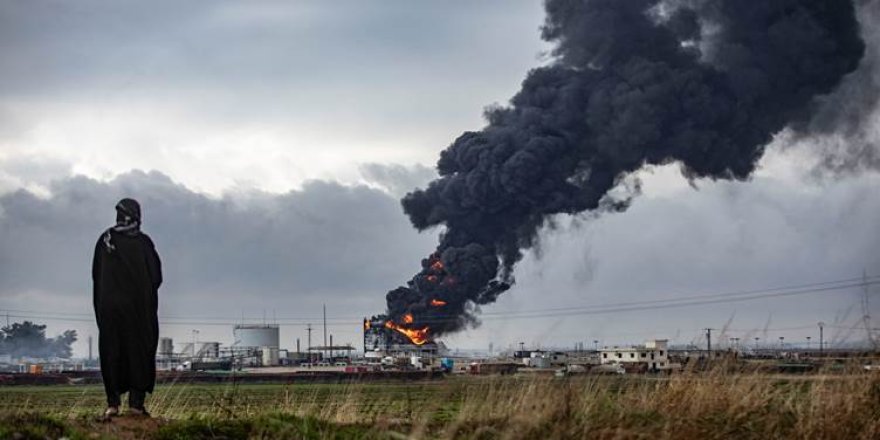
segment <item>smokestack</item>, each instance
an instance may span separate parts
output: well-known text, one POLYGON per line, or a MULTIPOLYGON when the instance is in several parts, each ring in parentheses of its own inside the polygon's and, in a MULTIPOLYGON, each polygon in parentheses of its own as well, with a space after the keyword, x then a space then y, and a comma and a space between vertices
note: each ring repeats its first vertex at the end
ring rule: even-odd
POLYGON ((647 165, 678 163, 687 179, 748 179, 773 135, 787 127, 808 122, 818 97, 834 90, 844 76, 856 68, 864 52, 852 0, 766 0, 755 2, 736 0, 547 0, 542 37, 553 45, 552 62, 529 72, 510 104, 486 110, 487 126, 479 131, 465 132, 440 154, 437 179, 403 197, 402 207, 417 230, 445 226, 436 250, 422 262, 420 271, 405 285, 392 290, 386 296, 388 317, 400 326, 407 315, 412 315, 406 329, 429 329, 436 336, 477 324, 476 306, 492 303, 514 283, 513 267, 538 240, 538 232, 551 215, 626 210, 637 189, 628 198, 616 199, 608 194, 625 177, 647 165))

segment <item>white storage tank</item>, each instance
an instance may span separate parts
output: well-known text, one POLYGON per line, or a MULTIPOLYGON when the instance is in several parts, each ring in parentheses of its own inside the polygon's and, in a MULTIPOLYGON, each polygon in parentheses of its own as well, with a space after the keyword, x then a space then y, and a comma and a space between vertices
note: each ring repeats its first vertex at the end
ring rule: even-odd
POLYGON ((253 348, 266 347, 272 347, 277 350, 280 346, 279 341, 279 329, 278 325, 236 325, 233 330, 234 334, 234 346, 239 347, 249 347, 253 348))
POLYGON ((261 348, 262 358, 262 366, 266 367, 279 365, 279 349, 276 347, 271 347, 265 346, 261 348))

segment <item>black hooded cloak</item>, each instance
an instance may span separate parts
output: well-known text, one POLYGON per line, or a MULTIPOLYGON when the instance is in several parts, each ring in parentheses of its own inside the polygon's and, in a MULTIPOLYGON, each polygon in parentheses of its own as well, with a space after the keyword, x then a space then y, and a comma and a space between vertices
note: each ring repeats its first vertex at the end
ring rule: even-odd
POLYGON ((94 284, 93 295, 94 307, 99 330, 99 348, 101 369, 104 385, 108 396, 121 394, 129 391, 152 392, 155 381, 155 359, 158 340, 158 289, 162 282, 161 264, 153 242, 149 236, 140 231, 140 208, 136 201, 124 198, 117 206, 117 225, 103 233, 95 246, 92 275, 94 284))

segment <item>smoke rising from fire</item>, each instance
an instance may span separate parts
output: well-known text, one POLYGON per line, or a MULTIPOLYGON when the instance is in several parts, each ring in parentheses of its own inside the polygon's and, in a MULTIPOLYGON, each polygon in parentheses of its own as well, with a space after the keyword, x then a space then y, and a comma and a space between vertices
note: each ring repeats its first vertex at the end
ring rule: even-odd
POLYGON ((630 200, 617 200, 608 195, 629 174, 648 164, 679 163, 686 178, 743 179, 749 178, 772 136, 787 126, 808 121, 816 109, 815 98, 829 93, 857 66, 865 50, 851 1, 805 0, 769 0, 757 2, 734 0, 547 0, 542 37, 554 45, 552 63, 531 70, 509 105, 486 110, 487 127, 460 135, 441 155, 436 167, 441 177, 402 198, 403 209, 418 230, 446 226, 435 253, 422 261, 422 269, 409 283, 387 293, 388 318, 413 330, 428 327, 434 337, 476 323, 475 306, 491 303, 513 283, 513 267, 536 242, 538 231, 553 214, 625 210, 630 200))

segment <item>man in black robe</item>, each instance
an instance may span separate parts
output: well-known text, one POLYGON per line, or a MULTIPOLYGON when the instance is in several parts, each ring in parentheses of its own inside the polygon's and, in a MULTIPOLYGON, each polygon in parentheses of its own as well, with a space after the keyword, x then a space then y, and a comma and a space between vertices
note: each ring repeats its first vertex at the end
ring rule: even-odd
POLYGON ((153 393, 155 378, 155 360, 158 341, 158 289, 162 281, 160 260, 151 239, 140 231, 141 211, 137 201, 127 198, 120 201, 116 206, 117 217, 115 225, 104 232, 96 243, 92 268, 94 306, 99 332, 99 349, 101 369, 108 407, 105 413, 106 418, 118 415, 122 394, 128 392, 129 413, 148 416, 143 403, 147 392, 153 393))

